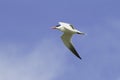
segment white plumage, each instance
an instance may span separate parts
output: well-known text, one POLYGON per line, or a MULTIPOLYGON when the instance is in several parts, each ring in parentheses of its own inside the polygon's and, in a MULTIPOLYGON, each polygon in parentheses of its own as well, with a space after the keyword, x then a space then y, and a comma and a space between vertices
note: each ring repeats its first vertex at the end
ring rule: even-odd
POLYGON ((73 27, 71 24, 62 22, 59 22, 59 25, 58 25, 54 27, 53 28, 53 29, 57 29, 63 32, 64 33, 61 37, 62 40, 66 47, 75 55, 80 59, 81 59, 80 55, 78 53, 75 49, 73 45, 72 46, 72 42, 71 39, 73 34, 83 34, 85 33, 81 32, 73 27))

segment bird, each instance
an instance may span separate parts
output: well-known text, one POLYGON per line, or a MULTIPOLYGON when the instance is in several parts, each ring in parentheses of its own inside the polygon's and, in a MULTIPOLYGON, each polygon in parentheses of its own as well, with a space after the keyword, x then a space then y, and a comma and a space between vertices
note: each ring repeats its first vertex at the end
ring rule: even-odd
POLYGON ((72 40, 71 39, 74 34, 77 34, 84 35, 85 33, 78 30, 73 27, 73 25, 65 22, 58 22, 59 24, 53 27, 52 28, 52 29, 56 29, 61 31, 62 32, 64 33, 62 34, 61 38, 64 44, 74 55, 80 59, 82 59, 80 55, 78 53, 74 47, 72 43, 72 40))

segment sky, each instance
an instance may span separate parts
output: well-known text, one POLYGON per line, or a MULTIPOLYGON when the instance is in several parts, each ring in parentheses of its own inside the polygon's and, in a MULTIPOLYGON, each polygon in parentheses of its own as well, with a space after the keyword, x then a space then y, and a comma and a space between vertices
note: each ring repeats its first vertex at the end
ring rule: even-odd
POLYGON ((120 80, 120 36, 119 38, 120 30, 120 9, 119 0, 0 0, 0 80, 120 80), (74 35, 72 40, 76 49, 79 53, 83 60, 80 60, 69 51, 63 44, 60 37, 63 34, 57 30, 52 30, 51 27, 57 25, 60 21, 69 23, 79 30, 88 34, 84 36, 82 35, 74 35))

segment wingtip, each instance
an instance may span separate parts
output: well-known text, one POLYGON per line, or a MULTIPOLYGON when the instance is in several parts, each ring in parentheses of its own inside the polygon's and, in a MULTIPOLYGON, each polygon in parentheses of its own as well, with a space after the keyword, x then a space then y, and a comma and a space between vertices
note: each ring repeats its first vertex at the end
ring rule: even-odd
POLYGON ((83 58, 79 57, 80 60, 83 60, 81 59, 83 58))
POLYGON ((76 56, 81 60, 83 59, 79 56, 76 56))

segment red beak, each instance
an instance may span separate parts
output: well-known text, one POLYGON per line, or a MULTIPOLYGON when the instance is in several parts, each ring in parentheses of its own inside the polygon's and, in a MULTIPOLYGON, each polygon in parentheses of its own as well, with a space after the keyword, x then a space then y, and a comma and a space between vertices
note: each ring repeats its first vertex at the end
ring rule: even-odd
POLYGON ((56 29, 56 27, 51 27, 52 29, 56 29))

